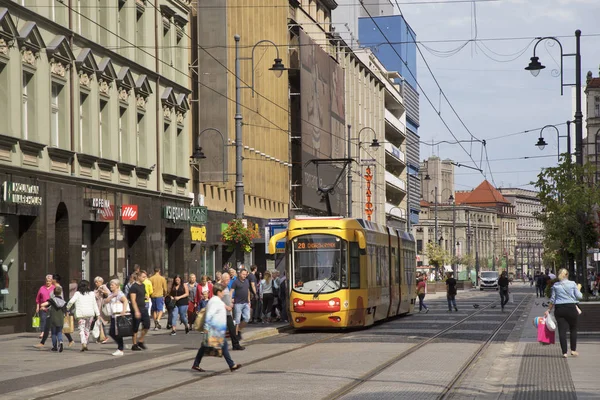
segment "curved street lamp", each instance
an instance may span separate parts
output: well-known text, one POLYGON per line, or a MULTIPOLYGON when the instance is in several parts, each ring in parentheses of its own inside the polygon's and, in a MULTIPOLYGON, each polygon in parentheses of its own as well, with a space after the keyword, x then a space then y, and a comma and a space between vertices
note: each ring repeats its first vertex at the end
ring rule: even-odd
POLYGON ((560 138, 565 138, 566 136, 567 142, 568 154, 571 155, 571 148, 570 129, 570 125, 572 121, 567 121, 567 135, 560 135, 559 129, 554 125, 547 125, 543 127, 540 131, 540 137, 535 145, 541 150, 545 150, 544 149, 547 144, 543 137, 543 133, 544 129, 549 128, 554 128, 556 132, 557 136, 558 157, 558 161, 560 161, 560 138))
MULTIPOLYGON (((549 40, 558 43, 560 50, 560 71, 561 95, 564 95, 564 86, 575 86, 576 90, 575 96, 576 104, 576 109, 574 119, 576 130, 576 144, 575 149, 577 164, 583 165, 583 131, 582 124, 583 116, 582 112, 581 95, 582 86, 581 81, 581 63, 580 44, 581 30, 575 30, 576 48, 576 52, 572 53, 564 54, 561 42, 555 37, 538 37, 533 50, 533 57, 530 58, 530 64, 524 69, 531 72, 534 77, 538 75, 541 70, 545 68, 536 55, 537 46, 543 41, 549 40), (563 61, 564 57, 575 57, 575 84, 565 84, 563 74, 563 61)), ((547 144, 543 139, 540 132, 540 138, 536 145, 542 150, 547 144)))
POLYGON ((203 153, 201 145, 201 138, 202 134, 208 131, 212 131, 218 133, 222 140, 223 148, 223 178, 222 182, 226 182, 226 161, 225 163, 226 155, 226 147, 225 140, 224 136, 221 131, 215 128, 209 128, 211 127, 203 129, 198 135, 197 140, 197 146, 193 153, 190 157, 190 165, 197 169, 199 173, 199 165, 200 161, 207 158, 205 154, 203 153))
MULTIPOLYGON (((360 162, 360 150, 361 146, 366 143, 360 142, 360 136, 362 132, 366 130, 370 130, 375 136, 368 147, 376 149, 380 147, 380 144, 376 138, 377 134, 373 128, 369 127, 364 127, 361 129, 359 131, 356 138, 351 138, 351 125, 348 125, 348 136, 347 140, 348 146, 347 150, 348 154, 348 158, 351 158, 352 149, 351 145, 353 141, 358 141, 358 150, 359 164, 360 162)), ((347 213, 349 218, 352 217, 352 209, 353 205, 352 200, 353 195, 352 184, 352 162, 348 163, 347 190, 348 196, 347 213)))

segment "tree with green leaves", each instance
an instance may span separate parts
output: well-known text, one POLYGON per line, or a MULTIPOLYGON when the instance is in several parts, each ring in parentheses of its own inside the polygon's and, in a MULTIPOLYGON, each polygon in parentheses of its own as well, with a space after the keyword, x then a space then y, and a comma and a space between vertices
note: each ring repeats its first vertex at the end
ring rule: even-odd
POLYGON ((450 264, 452 257, 448 252, 439 245, 431 242, 429 242, 426 247, 425 254, 430 264, 436 268, 436 274, 443 274, 443 269, 444 265, 450 264))
POLYGON ((535 186, 539 191, 538 196, 544 211, 535 216, 543 223, 545 236, 544 241, 545 253, 553 255, 553 259, 558 262, 557 266, 563 266, 568 259, 577 259, 577 269, 576 280, 587 287, 586 254, 587 248, 596 246, 598 241, 598 233, 596 221, 597 210, 600 203, 600 190, 594 181, 595 167, 590 164, 582 166, 573 163, 570 156, 563 156, 560 163, 556 166, 543 169, 539 175, 535 186))
POLYGON ((468 279, 470 278, 472 269, 474 268, 475 264, 475 257, 472 253, 466 253, 459 257, 458 256, 456 261, 457 263, 466 267, 467 274, 466 275, 468 279))

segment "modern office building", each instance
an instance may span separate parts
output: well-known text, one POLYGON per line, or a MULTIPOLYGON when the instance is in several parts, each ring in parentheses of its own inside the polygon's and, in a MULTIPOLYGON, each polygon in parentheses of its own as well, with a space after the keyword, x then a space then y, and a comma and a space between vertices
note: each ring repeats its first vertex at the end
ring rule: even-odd
POLYGON ((59 273, 65 286, 72 278, 93 280, 95 276, 124 278, 136 265, 149 270, 159 266, 168 274, 193 272, 190 226, 196 215, 188 192, 190 141, 189 85, 187 50, 189 46, 188 3, 174 0, 142 1, 121 1, 105 7, 86 7, 82 2, 2 1, 0 8, 0 177, 3 191, 0 206, 0 256, 3 266, 0 293, 0 333, 23 331, 30 326, 37 291, 47 274, 59 273))

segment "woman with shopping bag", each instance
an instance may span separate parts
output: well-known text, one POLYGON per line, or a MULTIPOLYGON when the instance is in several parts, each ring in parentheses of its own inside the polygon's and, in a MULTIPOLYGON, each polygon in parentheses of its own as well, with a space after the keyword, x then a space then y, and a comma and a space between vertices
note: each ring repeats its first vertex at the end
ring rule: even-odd
POLYGON ((199 367, 203 356, 207 353, 223 355, 231 371, 234 371, 242 367, 243 365, 234 363, 229 353, 227 340, 225 340, 225 332, 227 328, 227 314, 225 304, 222 300, 224 287, 220 284, 213 285, 213 296, 209 301, 207 305, 204 326, 205 332, 203 341, 198 351, 192 367, 195 371, 204 372, 206 371, 199 367))
POLYGON ((112 279, 109 284, 110 293, 106 299, 103 300, 104 304, 103 308, 110 316, 110 325, 109 336, 117 343, 118 349, 111 355, 116 356, 122 356, 124 347, 123 332, 119 332, 118 327, 118 318, 125 318, 126 314, 129 310, 128 306, 129 304, 126 296, 120 289, 120 281, 117 279, 112 279))
POLYGON ((571 355, 576 357, 579 353, 576 351, 577 345, 577 336, 578 312, 577 303, 583 296, 580 290, 582 284, 575 284, 575 282, 568 280, 568 270, 564 269, 559 270, 558 281, 551 288, 551 296, 548 309, 545 313, 545 317, 548 317, 553 308, 555 309, 554 316, 555 314, 559 332, 559 339, 564 359, 568 357, 567 340, 566 341, 567 328, 570 332, 570 341, 571 355))

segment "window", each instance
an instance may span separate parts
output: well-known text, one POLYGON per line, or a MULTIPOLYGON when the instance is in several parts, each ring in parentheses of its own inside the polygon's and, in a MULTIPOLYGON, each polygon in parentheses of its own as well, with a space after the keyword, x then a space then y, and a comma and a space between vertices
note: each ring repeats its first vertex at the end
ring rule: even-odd
POLYGON ((595 112, 594 116, 596 117, 600 117, 600 96, 596 96, 595 99, 595 112))
MULTIPOLYGON (((184 129, 177 127, 176 151, 176 154, 185 154, 185 144, 187 140, 186 135, 182 134, 184 129)), ((185 176, 185 164, 180 160, 176 160, 176 171, 175 171, 178 176, 185 176)))
POLYGON ((23 279, 25 276, 19 276, 19 248, 18 244, 19 224, 19 217, 14 214, 9 216, 0 216, 0 259, 4 260, 2 268, 0 271, 0 314, 5 313, 11 313, 24 312, 24 310, 18 308, 19 282, 19 278, 23 279))
POLYGON ((357 289, 361 287, 360 280, 360 252, 359 248, 358 243, 354 242, 350 242, 349 247, 350 245, 350 288, 352 289, 356 288, 357 289))
POLYGON ((109 112, 108 101, 100 100, 99 109, 99 136, 100 158, 110 158, 110 143, 109 112))
POLYGON ((32 74, 27 72, 23 72, 22 81, 22 137, 26 140, 31 140, 35 131, 35 81, 32 74))
POLYGON ((91 154, 92 148, 89 138, 90 138, 90 128, 89 124, 91 115, 90 114, 89 105, 90 107, 89 95, 88 93, 80 92, 79 119, 79 131, 80 151, 85 154, 91 154))
POLYGON ((119 162, 128 162, 127 152, 129 148, 128 138, 127 123, 127 119, 128 107, 120 107, 119 119, 118 123, 119 143, 119 162))
POLYGON ((9 69, 6 64, 0 63, 0 110, 3 110, 4 115, 0 120, 0 130, 8 134, 13 131, 10 128, 10 104, 9 97, 10 99, 9 90, 9 69))
POLYGON ((136 158, 138 166, 147 166, 147 143, 145 131, 145 122, 144 113, 139 112, 137 113, 136 136, 136 145, 137 151, 136 158))
POLYGON ((127 12, 127 7, 125 6, 126 2, 119 1, 119 5, 117 27, 117 52, 123 55, 125 46, 130 46, 128 42, 128 35, 127 12))
POLYGON ((145 22, 146 18, 144 18, 144 12, 137 9, 136 20, 136 59, 140 64, 144 64, 143 59, 144 61, 146 55, 145 51, 148 51, 144 48, 145 42, 145 22))
POLYGON ((164 171, 169 174, 172 170, 171 167, 171 148, 170 127, 170 123, 164 123, 163 128, 163 153, 164 171))
POLYGON ((56 82, 52 82, 51 107, 51 124, 50 128, 51 134, 50 143, 52 147, 57 147, 68 148, 69 146, 66 136, 66 132, 67 128, 65 123, 66 101, 66 90, 64 90, 64 86, 56 82))
POLYGON ((98 4, 98 22, 97 27, 99 44, 103 46, 109 46, 109 32, 111 25, 112 25, 110 21, 111 13, 116 12, 112 5, 106 4, 98 4))
POLYGON ((185 45, 184 38, 184 34, 183 27, 177 25, 177 36, 176 43, 177 47, 175 50, 175 67, 181 70, 185 70, 184 59, 187 55, 187 51, 184 47, 185 45))
POLYGON ((171 32, 171 24, 169 19, 163 16, 163 28, 162 51, 162 62, 163 60, 162 66, 163 72, 166 68, 166 66, 172 66, 172 55, 171 32))

